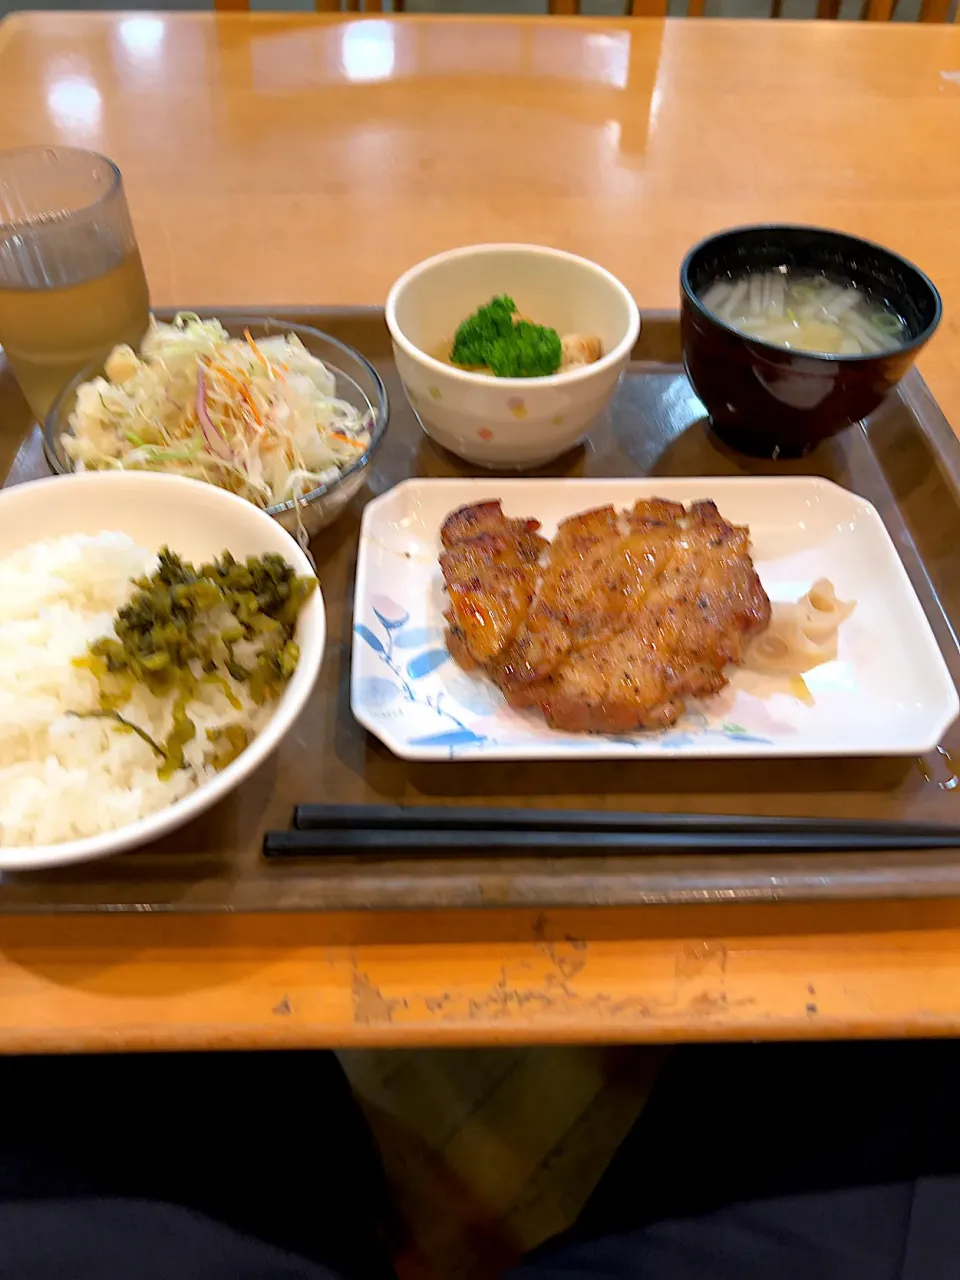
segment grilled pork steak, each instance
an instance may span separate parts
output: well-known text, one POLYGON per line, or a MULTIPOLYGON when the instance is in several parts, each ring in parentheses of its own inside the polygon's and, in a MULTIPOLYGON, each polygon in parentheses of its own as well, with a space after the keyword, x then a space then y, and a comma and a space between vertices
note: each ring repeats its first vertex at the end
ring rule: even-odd
POLYGON ((538 521, 505 518, 500 502, 492 501, 454 511, 443 524, 440 562, 450 600, 448 648, 463 668, 484 668, 514 707, 539 707, 552 727, 564 730, 615 733, 670 725, 682 711, 686 697, 715 694, 728 681, 723 669, 740 661, 746 641, 769 625, 770 605, 750 558, 748 529, 725 523, 712 502, 695 503, 689 508, 659 498, 639 502, 624 516, 607 506, 563 520, 551 544, 540 536, 538 521))
POLYGON ((500 501, 461 508, 446 519, 440 532, 444 550, 439 560, 451 605, 445 616, 449 624, 448 649, 465 670, 494 663, 513 638, 529 612, 539 575, 538 561, 548 543, 536 533, 540 526, 537 520, 510 520, 503 516, 500 501))

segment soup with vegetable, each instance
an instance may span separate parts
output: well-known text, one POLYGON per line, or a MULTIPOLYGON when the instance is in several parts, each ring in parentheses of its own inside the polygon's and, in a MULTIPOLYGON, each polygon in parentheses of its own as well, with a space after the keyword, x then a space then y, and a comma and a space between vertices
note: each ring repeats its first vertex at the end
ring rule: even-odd
POLYGON ((834 281, 822 274, 805 274, 784 268, 766 272, 751 272, 733 279, 714 282, 701 295, 702 304, 724 322, 743 333, 786 348, 817 353, 845 355, 881 354, 901 346, 908 336, 904 322, 894 311, 867 291, 834 281))

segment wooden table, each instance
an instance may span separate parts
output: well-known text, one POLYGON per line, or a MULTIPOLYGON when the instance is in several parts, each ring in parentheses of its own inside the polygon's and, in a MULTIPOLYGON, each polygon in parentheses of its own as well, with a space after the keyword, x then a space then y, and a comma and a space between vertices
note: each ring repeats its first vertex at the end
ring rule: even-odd
MULTIPOLYGON (((767 218, 831 224, 887 243, 927 269, 941 288, 947 314, 921 368, 951 420, 960 426, 960 362, 954 357, 960 300, 960 28, 812 23, 386 18, 33 13, 0 25, 0 147, 51 140, 105 150, 122 166, 153 295, 158 304, 380 303, 400 270, 438 249, 477 240, 532 240, 558 245, 597 258, 625 280, 644 308, 675 305, 677 264, 687 246, 716 227, 767 218)), ((0 1048, 10 1051, 279 1044, 383 1044, 928 1034, 960 1030, 960 902, 892 904, 380 915, 0 919, 0 1048)))

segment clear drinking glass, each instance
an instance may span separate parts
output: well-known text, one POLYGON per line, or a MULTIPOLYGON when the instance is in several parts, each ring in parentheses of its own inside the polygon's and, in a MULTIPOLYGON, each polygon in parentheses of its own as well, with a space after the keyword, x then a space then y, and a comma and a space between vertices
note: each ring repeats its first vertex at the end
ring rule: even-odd
POLYGON ((0 152, 0 343, 27 400, 41 422, 62 388, 86 365, 103 360, 117 343, 139 344, 150 322, 148 290, 119 171, 109 159, 89 151, 65 147, 28 147, 0 152))

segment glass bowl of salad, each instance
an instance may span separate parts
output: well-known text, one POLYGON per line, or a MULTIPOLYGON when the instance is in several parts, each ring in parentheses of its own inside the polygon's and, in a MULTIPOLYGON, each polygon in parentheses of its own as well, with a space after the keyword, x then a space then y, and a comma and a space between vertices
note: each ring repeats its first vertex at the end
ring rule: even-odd
POLYGON ((127 346, 116 347, 101 367, 85 369, 71 381, 54 404, 44 426, 44 451, 54 473, 95 470, 149 470, 199 479, 241 495, 266 511, 303 542, 331 523, 361 488, 368 465, 385 432, 388 418, 388 394, 376 370, 359 352, 319 330, 269 318, 225 314, 218 319, 182 312, 170 323, 153 320, 138 352, 127 346))

